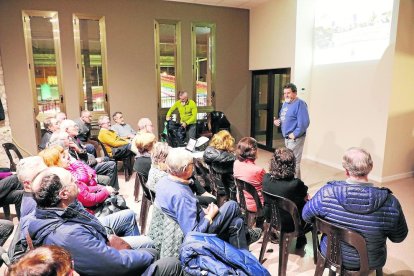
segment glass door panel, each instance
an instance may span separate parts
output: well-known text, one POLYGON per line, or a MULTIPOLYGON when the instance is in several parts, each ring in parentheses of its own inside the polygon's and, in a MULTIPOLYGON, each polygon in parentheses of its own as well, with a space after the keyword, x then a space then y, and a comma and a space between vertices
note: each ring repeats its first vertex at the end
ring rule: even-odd
POLYGON ((61 69, 60 46, 59 24, 57 12, 23 11, 22 14, 25 38, 26 52, 29 65, 29 73, 33 95, 35 123, 38 132, 36 136, 37 141, 39 141, 44 120, 50 117, 54 117, 57 112, 65 112, 63 91, 61 83, 61 69))
POLYGON ((252 78, 252 112, 251 116, 252 120, 252 132, 251 136, 255 138, 258 142, 260 147, 270 150, 283 145, 284 142, 280 133, 280 129, 273 125, 273 118, 278 117, 279 111, 283 102, 283 86, 290 81, 290 69, 275 69, 273 70, 268 70, 254 71, 252 78))
POLYGON ((177 53, 176 24, 159 23, 159 62, 160 70, 161 104, 161 108, 169 108, 174 104, 176 100, 177 88, 176 69, 177 53))
MULTIPOLYGON (((288 84, 290 79, 290 75, 289 74, 285 74, 281 73, 283 74, 273 74, 274 82, 273 93, 274 97, 273 104, 273 113, 272 120, 275 116, 277 118, 279 117, 279 113, 284 101, 283 91, 283 87, 287 84, 288 84)), ((271 143, 271 147, 274 148, 284 146, 284 140, 281 133, 281 129, 280 128, 273 125, 273 123, 272 122, 273 133, 271 143)))
POLYGON ((254 138, 261 144, 266 144, 266 140, 267 118, 268 108, 267 104, 268 100, 268 84, 269 80, 268 75, 264 74, 262 75, 254 75, 253 80, 254 97, 255 107, 255 115, 253 118, 255 127, 254 132, 253 138, 254 138))
POLYGON ((216 48, 215 37, 216 27, 214 23, 192 23, 192 54, 193 76, 193 96, 198 108, 198 114, 197 118, 199 122, 207 123, 207 118, 209 113, 215 110, 215 54, 216 48))
MULTIPOLYGON (((158 96, 158 128, 160 133, 164 129, 165 117, 168 110, 176 101, 181 85, 180 81, 181 77, 181 27, 180 22, 169 20, 156 20, 154 27, 154 35, 155 43, 157 84, 158 88, 157 92, 158 96)), ((175 119, 175 114, 173 114, 173 119, 175 119)))
POLYGON ((82 16, 74 15, 73 18, 75 43, 77 66, 79 78, 80 104, 80 109, 92 111, 95 118, 102 114, 109 114, 108 97, 106 87, 106 58, 105 51, 106 47, 105 42, 105 22, 103 17, 87 16, 82 16))

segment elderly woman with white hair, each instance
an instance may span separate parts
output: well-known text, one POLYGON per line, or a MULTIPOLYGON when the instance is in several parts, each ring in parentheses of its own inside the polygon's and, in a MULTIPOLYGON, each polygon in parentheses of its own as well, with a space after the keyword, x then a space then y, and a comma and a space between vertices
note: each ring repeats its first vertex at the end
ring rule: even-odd
MULTIPOLYGON (((163 142, 157 142, 154 146, 151 152, 151 159, 152 161, 151 168, 148 175, 147 185, 150 189, 155 190, 158 182, 163 177, 168 175, 167 171, 167 167, 165 163, 170 150, 170 148, 167 143, 163 142)), ((202 206, 207 206, 211 203, 217 203, 216 198, 205 190, 204 188, 193 175, 189 180, 190 183, 189 186, 194 194, 196 194, 197 198, 202 206)))
POLYGON ((246 234, 245 224, 241 214, 237 203, 233 201, 226 202, 220 209, 212 202, 205 210, 201 207, 198 200, 189 187, 190 182, 189 180, 193 172, 193 158, 190 152, 179 148, 170 149, 166 162, 169 174, 159 181, 156 188, 156 194, 155 205, 163 211, 167 215, 177 222, 185 235, 192 231, 216 234, 222 239, 228 242, 237 248, 248 249, 249 244, 256 241, 260 238, 261 229, 250 229, 246 234))

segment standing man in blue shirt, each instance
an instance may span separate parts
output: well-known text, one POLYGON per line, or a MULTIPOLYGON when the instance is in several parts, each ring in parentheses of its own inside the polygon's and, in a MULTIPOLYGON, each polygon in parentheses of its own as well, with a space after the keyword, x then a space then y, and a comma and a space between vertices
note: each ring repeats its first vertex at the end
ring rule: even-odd
POLYGON ((289 83, 284 86, 284 96, 285 100, 279 114, 279 119, 274 118, 274 123, 277 127, 281 126, 282 135, 285 139, 285 144, 287 148, 291 149, 294 153, 296 161, 295 177, 301 179, 300 164, 305 140, 306 132, 310 122, 307 106, 305 102, 297 97, 297 88, 293 83, 289 83))

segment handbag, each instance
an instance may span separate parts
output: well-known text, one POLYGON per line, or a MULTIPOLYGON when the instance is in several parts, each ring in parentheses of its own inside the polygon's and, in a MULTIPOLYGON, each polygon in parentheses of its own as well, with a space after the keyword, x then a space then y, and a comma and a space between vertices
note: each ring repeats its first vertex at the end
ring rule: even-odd
POLYGON ((120 210, 129 209, 129 208, 126 204, 126 202, 122 195, 115 194, 111 194, 104 202, 99 205, 94 209, 93 209, 95 217, 102 217, 120 211, 120 210))

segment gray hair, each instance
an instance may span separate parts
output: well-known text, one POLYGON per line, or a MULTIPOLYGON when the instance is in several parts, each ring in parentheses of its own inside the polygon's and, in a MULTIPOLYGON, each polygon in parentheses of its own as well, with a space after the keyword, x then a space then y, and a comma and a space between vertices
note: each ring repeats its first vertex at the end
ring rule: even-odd
POLYGON ((373 167, 373 162, 370 154, 364 149, 356 147, 352 147, 347 150, 344 155, 342 160, 342 164, 344 168, 348 171, 351 176, 355 176, 359 177, 366 176, 370 173, 373 167))
POLYGON ((180 148, 174 148, 170 150, 168 155, 166 159, 166 164, 168 168, 167 171, 171 174, 177 176, 181 176, 189 165, 193 162, 193 158, 190 152, 184 149, 180 148))
POLYGON ((88 116, 92 113, 88 110, 82 110, 81 113, 81 117, 86 116, 88 116))
POLYGON ((168 143, 162 142, 157 142, 154 146, 151 152, 151 156, 152 164, 157 165, 160 163, 165 163, 167 157, 170 151, 170 146, 169 148, 168 143))
POLYGON ((73 120, 65 119, 67 120, 63 120, 60 124, 60 130, 63 131, 67 131, 69 127, 77 125, 76 124, 73 120))
POLYGON ((47 147, 58 145, 64 148, 64 149, 68 147, 67 146, 64 141, 65 139, 69 139, 69 136, 67 132, 63 131, 59 131, 52 134, 47 145, 47 147))
POLYGON ((46 130, 50 130, 48 129, 55 124, 59 123, 58 122, 57 119, 52 117, 53 118, 48 118, 42 123, 44 123, 44 127, 46 130))
POLYGON ((56 113, 55 117, 58 121, 59 122, 63 121, 65 117, 66 118, 67 118, 66 114, 63 112, 59 112, 57 113, 56 113))
POLYGON ((98 122, 99 127, 105 119, 106 121, 106 119, 110 121, 110 120, 109 116, 103 115, 99 117, 98 122))
POLYGON ((137 124, 139 130, 141 130, 145 129, 147 125, 152 124, 151 120, 148 118, 143 118, 139 119, 139 120, 137 124))
POLYGON ((17 165, 17 171, 16 169, 17 176, 19 180, 21 183, 28 182, 32 182, 34 177, 39 173, 45 169, 47 168, 47 167, 43 160, 40 156, 30 156, 32 157, 28 157, 21 159, 17 165))

